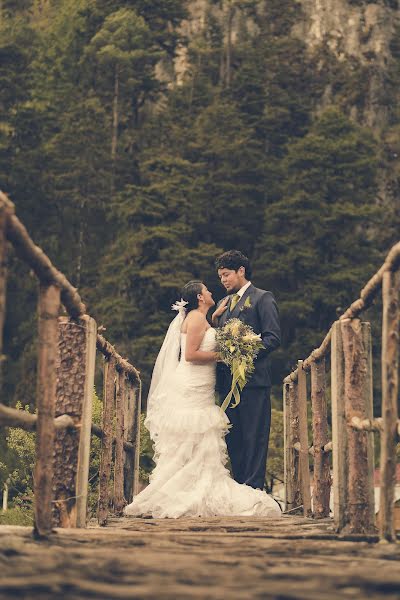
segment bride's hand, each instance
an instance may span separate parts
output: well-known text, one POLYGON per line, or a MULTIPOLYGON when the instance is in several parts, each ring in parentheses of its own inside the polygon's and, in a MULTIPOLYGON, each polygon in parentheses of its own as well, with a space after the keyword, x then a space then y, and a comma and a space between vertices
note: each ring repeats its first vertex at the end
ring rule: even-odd
POLYGON ((215 361, 218 362, 223 362, 223 360, 221 354, 218 352, 214 352, 215 357, 215 361))
POLYGON ((212 315, 212 320, 213 322, 216 318, 220 317, 227 308, 227 305, 229 300, 229 296, 225 297, 219 306, 214 312, 212 315))

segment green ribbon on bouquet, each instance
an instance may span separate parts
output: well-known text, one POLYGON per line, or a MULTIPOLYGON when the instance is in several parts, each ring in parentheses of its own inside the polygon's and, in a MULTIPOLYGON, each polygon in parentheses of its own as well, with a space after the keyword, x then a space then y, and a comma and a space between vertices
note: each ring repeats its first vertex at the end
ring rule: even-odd
POLYGON ((233 396, 236 401, 229 408, 235 408, 240 402, 240 394, 247 382, 245 371, 245 363, 238 359, 233 359, 232 364, 231 370, 232 376, 232 382, 231 389, 225 398, 221 406, 221 411, 226 411, 227 408, 233 396))

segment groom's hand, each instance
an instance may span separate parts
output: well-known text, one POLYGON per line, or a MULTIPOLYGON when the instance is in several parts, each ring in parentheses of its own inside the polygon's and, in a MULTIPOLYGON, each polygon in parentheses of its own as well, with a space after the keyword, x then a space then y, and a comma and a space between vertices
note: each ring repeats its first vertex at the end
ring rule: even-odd
POLYGON ((229 300, 229 296, 227 296, 227 297, 223 299, 221 303, 212 315, 212 322, 214 323, 216 319, 220 317, 227 308, 227 305, 229 300))

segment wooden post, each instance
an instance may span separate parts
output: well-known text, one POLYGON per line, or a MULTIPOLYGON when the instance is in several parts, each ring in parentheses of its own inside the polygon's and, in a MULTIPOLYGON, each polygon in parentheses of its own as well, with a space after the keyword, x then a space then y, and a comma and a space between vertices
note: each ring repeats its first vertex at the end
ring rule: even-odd
POLYGON ((289 455, 290 451, 289 440, 289 433, 290 429, 289 424, 289 383, 283 383, 283 402, 284 424, 284 509, 285 511, 289 510, 289 502, 292 497, 293 492, 292 487, 292 481, 289 477, 289 467, 290 459, 289 455))
POLYGON ((303 503, 300 485, 299 464, 299 454, 295 449, 295 444, 300 444, 299 430, 298 395, 298 386, 296 381, 289 384, 288 396, 289 394, 287 423, 288 435, 287 461, 286 466, 287 470, 286 475, 286 482, 288 495, 287 500, 287 511, 292 511, 297 508, 302 506, 303 503))
POLYGON ((37 407, 38 414, 37 423, 36 448, 36 461, 34 473, 34 492, 35 532, 39 537, 49 535, 52 530, 53 468, 53 460, 55 429, 54 422, 56 394, 56 363, 58 351, 58 316, 60 308, 60 288, 53 285, 46 286, 40 285, 38 310, 39 314, 38 335, 37 407))
POLYGON ((333 478, 334 523, 338 531, 342 530, 348 522, 348 453, 347 430, 344 401, 344 361, 342 337, 340 321, 336 321, 332 326, 331 349, 331 398, 332 420, 332 444, 333 478))
POLYGON ((308 422, 307 411, 307 386, 306 373, 303 368, 303 360, 298 360, 298 396, 299 432, 300 446, 299 459, 300 481, 303 503, 303 510, 304 516, 312 516, 310 483, 309 460, 308 422))
POLYGON ((137 383, 127 379, 126 384, 127 390, 124 411, 125 430, 124 431, 125 441, 131 443, 134 448, 133 452, 126 452, 124 464, 124 497, 128 503, 132 502, 133 498, 138 492, 138 462, 140 451, 140 388, 137 383))
POLYGON ((381 477, 379 520, 380 537, 391 542, 397 541, 394 524, 394 492, 396 481, 396 451, 398 410, 397 406, 398 396, 399 342, 399 325, 400 319, 399 306, 400 272, 393 273, 387 270, 383 275, 382 293, 383 299, 382 342, 382 408, 383 430, 381 437, 381 457, 380 461, 381 477))
MULTIPOLYGON (((372 354, 372 349, 371 326, 369 322, 362 322, 362 336, 366 357, 367 372, 364 381, 364 385, 362 393, 364 399, 365 409, 365 417, 372 421, 374 417, 373 410, 373 377, 372 354)), ((374 454, 374 431, 366 432, 367 440, 368 477, 368 501, 370 508, 370 531, 375 531, 375 503, 374 480, 375 461, 374 454)))
POLYGON ((115 436, 116 440, 115 449, 114 476, 114 511, 116 515, 121 515, 126 502, 124 496, 124 452, 123 445, 125 436, 124 431, 124 408, 126 400, 126 376, 125 372, 119 371, 117 376, 116 399, 116 431, 115 436))
POLYGON ((7 269, 6 265, 7 255, 6 223, 7 217, 7 209, 5 205, 0 202, 0 394, 2 389, 2 380, 3 348, 3 330, 5 318, 6 302, 7 269))
POLYGON ((116 376, 115 359, 112 355, 104 364, 103 422, 102 425, 103 432, 99 484, 98 521, 101 526, 107 525, 109 502, 109 486, 111 475, 112 451, 113 429, 114 400, 115 396, 115 382, 116 376))
POLYGON ((86 315, 76 321, 64 316, 59 319, 60 340, 59 345, 59 363, 57 371, 57 390, 56 417, 65 414, 69 415, 79 427, 75 429, 70 428, 57 431, 55 443, 54 505, 53 518, 56 525, 60 527, 85 527, 86 523, 92 409, 93 396, 97 329, 93 319, 86 315))
POLYGON ((4 483, 3 493, 3 497, 2 508, 3 512, 6 512, 8 509, 8 497, 9 487, 7 482, 4 483))
POLYGON ((140 450, 140 429, 141 423, 140 419, 141 413, 142 389, 142 384, 140 380, 137 389, 136 399, 137 407, 137 411, 136 428, 134 444, 135 448, 134 473, 133 494, 136 495, 139 493, 139 472, 140 450))
POLYGON ((371 500, 371 487, 373 490, 373 481, 370 466, 371 462, 369 436, 368 432, 355 430, 350 425, 352 417, 364 418, 369 416, 367 407, 369 403, 366 393, 370 386, 369 382, 371 375, 369 371, 370 365, 370 358, 362 325, 360 319, 343 319, 341 323, 341 327, 345 365, 345 412, 347 425, 348 449, 348 492, 349 522, 347 528, 351 533, 367 533, 371 531, 374 517, 374 504, 371 500))
POLYGON ((314 457, 313 508, 314 518, 324 518, 329 516, 330 492, 331 487, 330 464, 329 454, 325 452, 323 448, 329 442, 328 435, 327 410, 326 395, 325 359, 311 362, 311 391, 312 413, 314 457))

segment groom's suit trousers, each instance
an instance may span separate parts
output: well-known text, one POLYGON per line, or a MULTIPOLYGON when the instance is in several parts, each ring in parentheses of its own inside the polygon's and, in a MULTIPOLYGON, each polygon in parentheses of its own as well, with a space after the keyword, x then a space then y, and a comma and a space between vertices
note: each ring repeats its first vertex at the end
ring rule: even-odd
POLYGON ((233 425, 226 436, 226 440, 234 478, 237 482, 246 484, 254 488, 264 489, 267 454, 270 430, 271 416, 270 388, 260 387, 245 387, 241 393, 241 400, 239 405, 232 409, 227 409, 226 414, 233 425))

